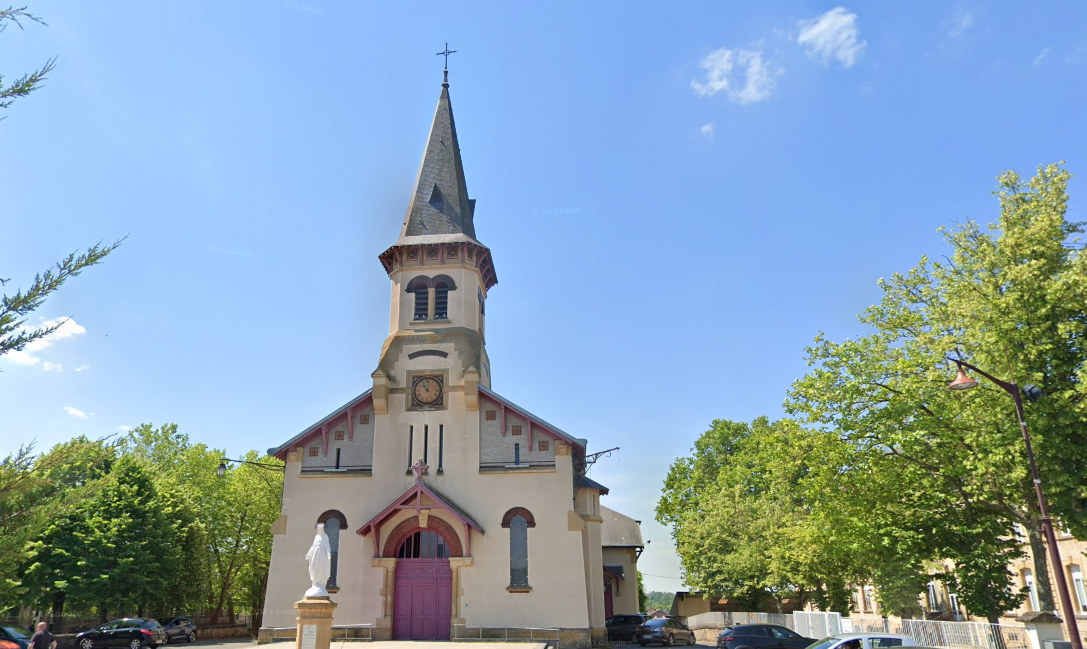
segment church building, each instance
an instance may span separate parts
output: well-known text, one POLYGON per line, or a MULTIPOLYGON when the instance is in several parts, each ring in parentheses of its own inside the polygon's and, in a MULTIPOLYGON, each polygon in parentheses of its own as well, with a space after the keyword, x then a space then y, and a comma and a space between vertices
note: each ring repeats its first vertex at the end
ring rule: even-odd
POLYGON ((489 637, 531 629, 554 630, 562 645, 604 640, 606 616, 638 612, 637 560, 643 548, 639 522, 600 505, 609 489, 587 477, 587 441, 555 426, 492 389, 491 365, 485 346, 485 306, 497 278, 491 251, 477 239, 474 215, 476 204, 468 195, 446 79, 442 88, 423 158, 398 239, 378 257, 391 282, 390 326, 369 388, 268 453, 286 462, 281 516, 273 526, 274 538, 260 642, 271 642, 277 629, 295 627, 295 605, 310 585, 304 559, 317 523, 324 523, 332 548, 332 572, 327 589, 336 604, 333 627, 369 628, 374 639, 445 639, 489 637))

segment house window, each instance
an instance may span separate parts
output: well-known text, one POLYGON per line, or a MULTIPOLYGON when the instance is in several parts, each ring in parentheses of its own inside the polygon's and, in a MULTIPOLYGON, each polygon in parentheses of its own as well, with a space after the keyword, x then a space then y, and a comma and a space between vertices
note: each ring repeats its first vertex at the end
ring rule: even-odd
POLYGON ((547 441, 539 441, 538 444, 538 450, 541 451, 548 451, 549 449, 549 442, 547 441))
POLYGON ((341 465, 341 455, 342 449, 337 447, 336 452, 335 469, 339 469, 341 465))
POLYGON ((1039 611, 1039 604, 1035 586, 1033 574, 1030 569, 1023 569, 1023 580, 1025 589, 1028 591, 1030 608, 1031 611, 1039 611))
POLYGON ((511 518, 509 525, 510 533, 510 587, 517 588, 528 588, 528 563, 527 532, 528 527, 527 520, 522 515, 517 515, 511 518))
POLYGON ((520 444, 515 442, 514 447, 514 451, 515 455, 514 462, 515 466, 520 464, 520 444))
POLYGON ((435 319, 448 319, 448 294, 449 288, 445 281, 438 281, 435 285, 435 319))
POLYGON ((407 461, 408 471, 411 471, 413 451, 413 442, 414 430, 413 426, 409 426, 408 453, 407 461))
POLYGON ((935 583, 931 582, 927 583, 928 606, 930 612, 935 612, 940 610, 935 583))
POLYGON ((346 527, 346 519, 341 512, 334 510, 330 510, 325 512, 319 517, 317 522, 324 525, 325 531, 329 539, 329 543, 331 552, 331 558, 330 575, 326 585, 326 589, 334 589, 338 588, 337 583, 338 561, 339 541, 340 530, 346 527))
POLYGON ((415 299, 414 312, 414 320, 428 320, 428 288, 421 283, 414 290, 415 299))
POLYGON ((426 464, 428 463, 429 431, 429 426, 424 424, 423 453, 423 463, 426 464))
POLYGON ((1079 565, 1073 565, 1071 568, 1071 574, 1078 605, 1081 613, 1087 613, 1087 589, 1085 589, 1083 573, 1079 565))

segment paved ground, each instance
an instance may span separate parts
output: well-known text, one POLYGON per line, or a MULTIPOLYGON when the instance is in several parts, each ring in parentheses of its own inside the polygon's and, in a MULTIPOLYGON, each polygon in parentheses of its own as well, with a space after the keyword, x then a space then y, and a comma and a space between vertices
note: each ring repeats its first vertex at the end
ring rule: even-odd
MULTIPOLYGON (((513 642, 457 642, 439 641, 435 642, 413 641, 381 641, 364 643, 350 642, 332 642, 331 649, 420 649, 543 649, 545 643, 513 642)), ((201 640, 191 646, 203 649, 245 649, 258 647, 253 639, 246 638, 235 639, 215 639, 201 640)), ((261 645, 270 649, 290 649, 295 645, 290 642, 277 642, 270 645, 261 645)), ((637 644, 624 643, 605 646, 618 649, 640 649, 637 644)), ((699 643, 696 647, 711 649, 714 645, 699 643)))

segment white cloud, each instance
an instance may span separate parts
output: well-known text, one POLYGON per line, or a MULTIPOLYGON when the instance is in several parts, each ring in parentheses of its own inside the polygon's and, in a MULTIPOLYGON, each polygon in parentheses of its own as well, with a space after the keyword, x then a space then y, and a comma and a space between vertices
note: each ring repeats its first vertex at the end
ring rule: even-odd
POLYGON ((1035 57, 1033 61, 1033 65, 1038 65, 1041 61, 1047 57, 1051 50, 1051 47, 1046 47, 1035 57))
POLYGON ((948 31, 948 37, 953 39, 959 37, 973 25, 975 21, 974 15, 972 13, 960 10, 952 17, 948 31))
POLYGON ((120 433, 126 433, 132 430, 132 426, 122 425, 116 427, 116 431, 120 433))
POLYGON ((796 42, 806 49, 809 57, 828 64, 836 59, 845 69, 853 66, 859 53, 866 45, 866 41, 859 40, 859 31, 857 25, 857 14, 848 12, 845 8, 839 6, 813 19, 799 21, 798 26, 800 30, 796 42))
MULTIPOLYGON (((25 366, 34 366, 42 363, 42 359, 33 354, 49 348, 57 341, 85 334, 87 329, 70 318, 62 319, 44 320, 35 328, 45 328, 59 325, 56 330, 48 335, 28 343, 23 350, 9 352, 0 358, 25 366)), ((46 371, 63 371, 61 364, 46 361, 41 367, 46 371)), ((25 331, 33 329, 25 326, 21 328, 25 331)))
POLYGON ((721 48, 712 52, 701 61, 700 65, 706 72, 705 82, 691 80, 691 87, 699 97, 708 97, 724 90, 731 101, 742 104, 749 104, 764 100, 770 96, 776 87, 774 76, 784 73, 782 68, 772 72, 763 60, 761 51, 742 49, 733 50, 721 48), (739 88, 737 80, 741 68, 743 72, 743 85, 739 88), (733 74, 735 68, 738 74, 733 74))
POLYGON ((708 139, 712 139, 714 135, 715 131, 715 127, 713 123, 709 123, 702 126, 700 130, 702 135, 708 139))
POLYGON ((86 420, 88 419, 88 415, 82 411, 68 406, 65 406, 63 409, 70 415, 77 418, 86 420))
POLYGON ((40 363, 40 359, 37 358, 30 355, 24 351, 10 351, 1 358, 23 365, 30 366, 40 363))
POLYGON ((78 367, 73 371, 77 372, 81 372, 85 370, 89 369, 92 367, 89 365, 85 364, 78 367))

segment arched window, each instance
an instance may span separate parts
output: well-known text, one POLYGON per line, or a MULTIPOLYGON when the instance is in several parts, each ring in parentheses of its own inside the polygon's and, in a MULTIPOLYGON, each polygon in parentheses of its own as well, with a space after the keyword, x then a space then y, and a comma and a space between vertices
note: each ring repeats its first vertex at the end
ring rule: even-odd
POLYGON ((449 557, 448 549, 443 537, 435 532, 428 530, 420 530, 411 534, 404 539, 397 553, 397 558, 416 559, 443 559, 449 557))
POLYGON ((414 288, 415 299, 414 312, 414 320, 428 320, 428 288, 424 285, 420 284, 414 288))
POLYGON ((434 315, 435 319, 448 319, 448 296, 449 286, 444 280, 435 282, 435 311, 434 315))
POLYGON ((528 588, 528 559, 527 536, 528 523, 524 516, 518 514, 512 517, 509 524, 510 534, 510 587, 517 588, 528 588))
POLYGON ((331 567, 329 579, 326 585, 326 589, 331 589, 338 588, 337 583, 339 538, 340 530, 346 528, 346 518, 342 513, 336 510, 330 510, 325 512, 319 517, 317 522, 324 524, 325 531, 329 539, 331 554, 331 567))

